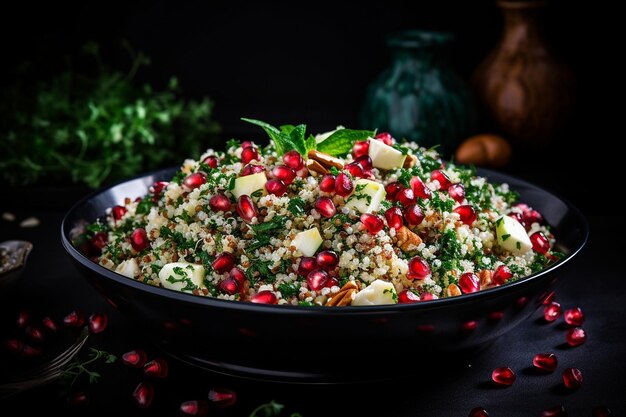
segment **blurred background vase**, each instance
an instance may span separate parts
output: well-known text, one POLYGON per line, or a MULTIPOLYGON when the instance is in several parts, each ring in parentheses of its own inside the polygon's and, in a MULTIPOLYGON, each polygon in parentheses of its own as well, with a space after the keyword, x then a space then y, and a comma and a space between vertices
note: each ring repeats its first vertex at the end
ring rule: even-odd
POLYGON ((409 30, 390 36, 386 42, 391 53, 391 64, 370 84, 361 112, 361 125, 365 128, 387 131, 397 138, 405 138, 427 147, 439 144, 444 155, 452 153, 458 143, 472 132, 475 120, 474 106, 469 88, 448 63, 445 56, 453 37, 450 33, 415 30, 409 30))
POLYGON ((567 66, 557 60, 547 45, 544 33, 547 1, 527 0, 516 1, 510 0, 496 3, 503 13, 504 25, 500 41, 475 71, 473 78, 475 93, 493 127, 510 140, 520 150, 536 150, 544 148, 558 135, 570 115, 574 98, 574 75, 567 66))

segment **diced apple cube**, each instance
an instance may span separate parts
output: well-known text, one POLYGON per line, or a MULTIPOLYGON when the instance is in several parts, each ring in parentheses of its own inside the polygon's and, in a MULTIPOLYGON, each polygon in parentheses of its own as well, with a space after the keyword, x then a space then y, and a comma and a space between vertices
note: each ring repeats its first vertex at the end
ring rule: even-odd
POLYGON ((139 267, 135 258, 132 258, 127 260, 123 261, 116 267, 115 272, 130 278, 134 278, 139 272, 139 267))
POLYGON ((356 294, 356 296, 352 303, 353 306, 384 305, 387 304, 397 304, 397 294, 395 288, 392 283, 377 279, 368 286, 356 294))
POLYGON ((305 256, 309 257, 314 255, 321 244, 322 244, 323 240, 321 236, 317 227, 312 227, 314 228, 298 233, 292 241, 292 245, 298 250, 305 256))
POLYGON ((403 166, 406 155, 394 148, 378 140, 369 137, 369 155, 372 161, 372 165, 377 168, 385 170, 396 168, 400 168, 403 166))
POLYGON ((346 207, 352 208, 361 213, 370 213, 378 210, 380 205, 381 201, 385 199, 386 193, 384 186, 380 183, 365 179, 360 179, 356 181, 354 191, 347 200, 346 207))
POLYGON ((513 253, 514 254, 522 254, 527 252, 532 248, 532 244, 528 235, 524 227, 515 219, 509 216, 501 216, 496 222, 496 228, 497 240, 500 247, 513 253))
POLYGON ((196 288, 205 288, 204 282, 205 272, 204 266, 185 262, 176 262, 172 263, 169 263, 163 266, 158 274, 159 279, 163 287, 179 291, 191 292, 196 288))
POLYGON ((267 179, 265 172, 260 172, 258 173, 249 175, 236 178, 235 183, 234 189, 232 191, 233 195, 238 198, 242 195, 246 195, 251 196, 255 192, 262 189, 265 193, 265 186, 267 179))

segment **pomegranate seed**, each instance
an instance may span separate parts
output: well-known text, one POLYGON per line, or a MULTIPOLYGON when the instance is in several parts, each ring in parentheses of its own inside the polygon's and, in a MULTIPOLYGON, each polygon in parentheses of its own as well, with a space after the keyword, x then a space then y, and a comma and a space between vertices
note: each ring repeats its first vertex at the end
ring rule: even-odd
POLYGON ((312 271, 308 274, 306 279, 308 285, 311 290, 316 291, 320 290, 324 287, 326 283, 329 278, 328 272, 318 269, 312 271))
POLYGON ((476 292, 480 290, 480 281, 479 277, 475 274, 471 272, 466 272, 461 275, 458 282, 460 288, 464 294, 472 293, 476 292))
POLYGON ((323 217, 328 218, 333 217, 336 213, 336 208, 334 203, 331 198, 327 197, 319 197, 315 203, 315 208, 323 217))
POLYGON ((369 149, 369 142, 367 141, 358 141, 353 144, 352 154, 353 158, 357 158, 364 155, 368 155, 369 149))
POLYGON ((296 176, 296 172, 292 169, 286 166, 276 166, 272 171, 273 176, 277 179, 281 180, 287 185, 292 183, 296 176))
POLYGON ((365 176, 365 172, 361 165, 357 164, 353 162, 344 166, 344 170, 348 172, 352 177, 357 178, 364 178, 365 176))
POLYGON ((553 372, 556 368, 558 364, 557 358, 555 354, 551 353, 542 353, 536 354, 533 358, 533 365, 537 368, 549 372, 553 372))
POLYGON ((149 188, 149 192, 152 193, 154 197, 156 197, 160 196, 164 188, 166 188, 169 183, 170 182, 162 181, 157 181, 149 188))
POLYGON ((17 339, 8 339, 4 341, 4 346, 6 350, 14 354, 20 354, 24 346, 23 342, 17 339))
POLYGON ((536 232, 529 236, 531 241, 533 250, 538 253, 542 254, 546 254, 550 249, 550 243, 546 236, 541 232, 536 232))
POLYGON ((408 289, 405 289, 398 293, 398 303, 412 303, 420 301, 420 297, 412 291, 408 289))
POLYGON ((88 405, 90 401, 90 397, 86 393, 81 391, 82 392, 77 392, 72 394, 67 397, 67 404, 73 407, 83 407, 88 405))
POLYGON ((252 146, 250 146, 243 149, 241 155, 241 160, 243 164, 247 164, 251 162, 253 160, 259 160, 259 154, 256 148, 252 146))
POLYGON ((413 192, 415 197, 426 199, 430 199, 432 196, 432 192, 423 182, 419 177, 415 176, 410 181, 410 186, 413 192))
POLYGON ((328 192, 329 193, 334 192, 335 188, 335 177, 331 175, 324 175, 319 183, 320 190, 324 192, 328 192))
POLYGON ((43 352, 42 348, 38 347, 36 347, 26 344, 24 344, 22 349, 20 353, 21 353, 21 356, 26 357, 33 357, 40 356, 43 352))
POLYGON ((219 161, 217 157, 213 155, 209 155, 211 156, 207 156, 202 162, 211 168, 215 169, 218 167, 219 163, 219 161))
POLYGON ((196 172, 188 175, 183 181, 183 186, 190 190, 197 188, 206 183, 207 175, 203 172, 196 172))
POLYGON ((223 194, 216 194, 211 197, 209 201, 209 206, 213 212, 225 211, 230 211, 231 207, 231 203, 229 199, 223 194))
POLYGON ((613 416, 613 414, 611 410, 606 407, 602 406, 597 406, 599 407, 594 408, 592 416, 595 417, 609 417, 613 416))
POLYGON ((391 182, 385 186, 386 196, 386 200, 395 201, 397 193, 404 188, 399 182, 391 182))
POLYGON ((58 331, 58 327, 57 323, 50 317, 46 317, 42 319, 42 324, 45 329, 51 332, 56 332, 58 331))
POLYGON ((584 343, 588 339, 585 332, 581 327, 577 327, 569 330, 566 334, 566 340, 569 345, 573 347, 578 346, 584 343))
POLYGON ((236 208, 238 214, 242 217, 244 221, 249 222, 254 218, 258 216, 258 211, 251 198, 247 195, 241 195, 238 200, 236 208))
POLYGON ((234 391, 226 389, 220 388, 212 388, 208 393, 208 399, 212 405, 221 408, 231 406, 236 402, 237 395, 234 391))
POLYGON ((309 172, 307 168, 305 167, 304 167, 297 171, 296 172, 297 176, 300 178, 306 178, 309 176, 309 172))
POLYGON ((16 325, 20 328, 24 328, 29 324, 30 320, 30 312, 27 310, 21 310, 18 314, 16 321, 16 325))
POLYGON ((108 322, 108 316, 103 313, 93 313, 89 318, 89 329, 92 334, 95 334, 103 332, 107 326, 108 322))
POLYGON ((31 326, 27 326, 25 330, 25 333, 28 338, 35 342, 41 343, 45 340, 45 336, 42 330, 36 327, 31 326))
POLYGON ((340 282, 339 281, 336 277, 330 276, 325 285, 326 288, 331 288, 334 286, 339 286, 340 282))
POLYGON ((422 301, 427 301, 436 299, 436 298, 433 294, 429 293, 426 292, 426 293, 421 294, 420 299, 422 301))
POLYGON ((162 358, 158 358, 153 360, 146 363, 143 367, 144 374, 151 377, 163 378, 167 377, 169 370, 168 362, 162 358))
POLYGON ((363 155, 358 157, 351 163, 354 164, 358 164, 365 171, 373 169, 372 160, 369 155, 363 155))
POLYGON ((559 303, 555 302, 551 302, 551 303, 545 305, 544 308, 544 319, 548 322, 552 322, 556 320, 561 314, 561 306, 559 303))
POLYGON ((381 141, 387 145, 392 147, 394 139, 391 134, 387 132, 382 132, 378 134, 374 137, 374 138, 381 141))
POLYGON ((492 275, 492 281, 497 285, 502 285, 509 279, 513 276, 513 274, 508 266, 504 265, 501 265, 497 267, 492 275))
POLYGON ((306 276, 312 271, 317 268, 317 262, 315 258, 311 257, 302 257, 298 268, 298 274, 302 276, 306 276))
POLYGON ((192 400, 194 401, 188 401, 181 403, 180 408, 179 407, 181 416, 206 416, 208 412, 208 404, 204 401, 192 400))
POLYGON ((574 307, 576 308, 569 309, 565 311, 564 316, 565 321, 568 325, 575 326, 579 326, 583 324, 584 320, 584 316, 583 311, 578 307, 574 307))
POLYGON ((354 183, 345 173, 341 173, 337 175, 335 183, 335 190, 336 194, 341 195, 339 196, 345 197, 351 194, 354 188, 354 183))
POLYGON ((567 413, 565 407, 561 405, 557 406, 555 406, 548 409, 546 409, 542 412, 541 417, 567 417, 567 413))
POLYGON ((533 223, 539 223, 539 224, 543 223, 543 217, 538 211, 534 210, 529 210, 523 213, 523 221, 527 226, 529 228, 531 227, 533 223))
POLYGON ((582 373, 579 369, 575 368, 568 368, 563 372, 562 376, 564 384, 568 389, 572 390, 576 390, 580 388, 583 382, 583 377, 582 373))
POLYGON ((416 204, 410 204, 404 211, 404 216, 408 224, 416 226, 422 223, 425 216, 424 215, 420 207, 416 204))
POLYGON ((63 322, 66 327, 81 327, 85 324, 85 320, 83 312, 80 310, 74 310, 64 317, 63 322))
POLYGON ((118 205, 117 205, 112 208, 112 214, 114 219, 116 220, 120 220, 127 211, 126 207, 118 205))
POLYGON ((426 261, 421 258, 416 256, 409 261, 408 266, 407 279, 412 280, 417 279, 419 280, 424 279, 430 275, 431 271, 430 267, 426 261))
POLYGON ((395 197, 395 201, 399 202, 402 206, 406 207, 410 205, 415 204, 416 201, 413 190, 409 188, 403 188, 396 193, 395 197))
POLYGON ((223 252, 216 256, 215 260, 212 262, 212 266, 215 272, 222 274, 230 270, 234 267, 236 262, 235 258, 231 253, 227 252, 223 252))
POLYGON ((143 350, 134 350, 127 352, 122 355, 122 360, 125 365, 130 367, 137 368, 142 368, 147 360, 147 354, 143 350))
POLYGON ((261 165, 250 164, 246 164, 248 165, 245 165, 240 174, 240 176, 246 176, 258 173, 263 172, 265 171, 265 167, 261 165))
POLYGON ((439 170, 435 170, 431 172, 430 180, 433 181, 437 180, 439 183, 439 189, 446 189, 450 187, 451 183, 450 179, 449 178, 443 171, 439 170))
POLYGON ((278 196, 282 196, 286 193, 288 188, 286 184, 281 180, 275 179, 271 179, 266 182, 265 187, 267 191, 271 194, 278 196))
POLYGON ((108 241, 108 236, 107 232, 101 231, 94 234, 90 241, 93 248, 99 253, 101 252, 101 251, 106 245, 108 241))
POLYGON ((504 312, 502 311, 493 311, 489 313, 487 317, 490 322, 496 322, 501 320, 504 316, 504 312))
POLYGON ((403 218, 403 214, 400 208, 396 207, 392 207, 385 211, 385 217, 389 228, 400 229, 404 224, 403 218))
POLYGON ((334 251, 324 250, 317 254, 316 261, 317 265, 321 268, 327 271, 334 268, 338 265, 339 261, 339 257, 334 251))
POLYGON ((481 407, 477 407, 473 409, 472 409, 469 414, 469 417, 489 417, 489 415, 487 411, 483 408, 481 407))
POLYGON ((243 286, 246 280, 246 277, 244 272, 240 269, 236 267, 232 268, 229 274, 229 277, 233 279, 241 286, 243 286))
POLYGON ((250 301, 254 303, 267 304, 277 304, 277 298, 275 294, 271 291, 267 290, 263 290, 251 297, 250 301))
POLYGON ((459 215, 461 222, 467 225, 472 225, 477 218, 477 215, 474 209, 471 205, 462 205, 457 207, 452 211, 459 215))
POLYGON ((301 155, 295 150, 292 150, 285 153, 282 158, 284 164, 288 167, 295 171, 301 170, 304 166, 304 161, 301 155))
POLYGON ((227 278, 222 281, 221 281, 219 285, 219 289, 223 292, 230 295, 236 294, 239 291, 240 287, 239 282, 232 278, 227 278))
POLYGON ((140 408, 148 408, 152 404, 154 396, 154 389, 152 385, 148 382, 140 382, 135 389, 133 393, 133 397, 137 406, 140 408))
POLYGON ((556 298, 556 293, 553 291, 552 291, 546 295, 542 303, 545 305, 545 304, 549 304, 555 300, 556 298))
POLYGON ((467 332, 473 331, 477 328, 478 324, 478 322, 474 320, 470 320, 463 323, 462 322, 461 329, 462 331, 467 332))
POLYGON ((465 199, 465 189, 463 185, 459 183, 455 184, 453 184, 449 187, 448 188, 448 193, 451 198, 460 203, 465 199))
POLYGON ((255 144, 251 141, 245 141, 241 143, 241 148, 244 149, 249 147, 253 147, 254 145, 255 144))
POLYGON ((147 234, 144 228, 137 228, 131 233, 130 240, 131 245, 133 249, 137 252, 141 252, 149 246, 149 242, 147 234))
POLYGON ((364 225, 366 229, 370 234, 375 235, 383 229, 384 223, 383 219, 379 216, 367 213, 365 213, 360 215, 360 220, 364 225))
POLYGON ((496 383, 502 385, 510 386, 514 383, 516 379, 516 375, 512 369, 508 367, 501 367, 493 370, 492 373, 492 380, 496 383))

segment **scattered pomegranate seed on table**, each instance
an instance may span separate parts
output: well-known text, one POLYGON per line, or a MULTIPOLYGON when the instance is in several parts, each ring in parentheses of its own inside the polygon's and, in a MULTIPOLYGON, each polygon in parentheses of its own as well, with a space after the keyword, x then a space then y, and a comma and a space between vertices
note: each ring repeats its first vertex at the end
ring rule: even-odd
POLYGON ((11 353, 16 354, 20 354, 22 351, 24 346, 23 342, 17 339, 8 339, 4 341, 4 345, 5 349, 11 353))
POLYGON ((124 364, 130 367, 137 368, 142 368, 147 360, 147 355, 145 351, 137 349, 127 352, 122 355, 122 360, 124 364))
POLYGON ((180 404, 180 408, 179 408, 181 416, 203 416, 207 415, 208 411, 208 405, 205 401, 199 400, 194 400, 190 401, 186 401, 180 404))
POLYGON ((21 350, 21 356, 26 357, 33 357, 40 356, 43 352, 43 350, 39 347, 35 347, 31 345, 25 344, 24 344, 22 349, 21 350))
POLYGON ((73 407, 84 407, 90 404, 90 398, 88 394, 82 391, 81 391, 70 394, 67 398, 67 404, 73 407))
POLYGON ((515 382, 516 378, 516 374, 511 368, 507 367, 500 367, 492 370, 492 380, 496 383, 501 385, 510 386, 515 382))
POLYGON ((552 407, 551 407, 542 411, 541 417, 567 417, 567 412, 564 406, 560 405, 552 407))
POLYGON ((56 332, 60 329, 59 328, 56 322, 50 317, 46 317, 42 319, 42 324, 45 329, 51 332, 56 332))
POLYGON ((30 312, 26 310, 21 310, 18 314, 16 321, 17 326, 21 328, 23 328, 27 326, 30 321, 30 312))
POLYGON ((108 324, 108 316, 103 313, 93 313, 89 318, 89 324, 88 322, 89 329, 92 334, 97 334, 103 332, 106 328, 108 324))
POLYGON ((222 388, 212 388, 208 393, 208 399, 211 405, 217 407, 221 408, 231 406, 236 402, 237 396, 236 392, 234 391, 222 388))
POLYGON ((71 312, 63 318, 63 322, 66 327, 82 327, 85 323, 85 318, 82 310, 77 309, 71 312))
POLYGON ((579 327, 571 329, 566 333, 566 340, 569 345, 573 347, 578 346, 582 344, 587 340, 587 336, 584 330, 579 327))
POLYGON ((132 395, 136 404, 140 408, 148 408, 152 404, 154 397, 154 387, 148 382, 140 382, 135 389, 132 395))
POLYGON ((583 312, 579 307, 574 307, 576 308, 569 309, 565 311, 564 316, 565 321, 568 325, 575 326, 579 326, 583 324, 585 318, 583 312))
POLYGON ((472 409, 469 414, 468 417, 489 417, 489 415, 487 411, 483 408, 481 407, 477 407, 473 409, 472 409))
POLYGON ((535 355, 533 359, 533 364, 535 368, 543 370, 548 372, 552 372, 557 368, 558 362, 556 355, 552 353, 541 353, 535 355))
POLYGON ((582 373, 579 369, 575 368, 568 368, 563 372, 562 376, 564 384, 567 388, 571 390, 575 390, 579 389, 583 382, 583 377, 582 373))
POLYGON ((41 343, 45 340, 45 336, 42 330, 36 327, 32 326, 28 326, 27 328, 26 326, 25 332, 26 336, 31 340, 35 342, 41 343))
POLYGON ((561 306, 559 303, 555 302, 549 302, 551 303, 545 305, 543 311, 544 315, 544 319, 548 322, 552 322, 556 320, 561 314, 561 306))
POLYGON ((158 358, 148 362, 143 366, 144 374, 151 377, 164 378, 168 376, 169 371, 169 367, 168 362, 162 358, 158 358))

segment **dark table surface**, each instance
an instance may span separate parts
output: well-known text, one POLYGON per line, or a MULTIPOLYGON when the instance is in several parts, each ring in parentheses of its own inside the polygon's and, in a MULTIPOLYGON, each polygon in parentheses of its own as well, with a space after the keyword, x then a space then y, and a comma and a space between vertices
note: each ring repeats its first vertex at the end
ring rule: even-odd
MULTIPOLYGON (((96 363, 90 368, 102 374, 96 385, 80 380, 71 391, 84 390, 90 395, 90 404, 85 408, 73 408, 67 405, 62 385, 54 383, 0 401, 0 415, 28 415, 41 412, 83 415, 178 415, 179 404, 186 400, 205 399, 211 388, 234 389, 238 395, 237 403, 229 408, 209 410, 212 416, 248 416, 258 406, 273 400, 286 406, 281 415, 288 416, 297 411, 306 417, 360 415, 395 416, 467 416, 474 407, 484 407, 491 416, 541 416, 542 410, 558 405, 565 406, 569 416, 591 416, 594 408, 602 405, 610 408, 615 416, 626 416, 626 364, 625 307, 626 283, 623 270, 623 239, 626 223, 623 217, 589 217, 591 229, 590 241, 566 276, 561 279, 556 294, 563 308, 581 307, 587 317, 583 326, 588 335, 587 343, 571 349, 564 343, 566 327, 561 316, 555 323, 545 323, 540 312, 472 357, 436 356, 425 358, 400 358, 389 366, 401 366, 404 361, 424 361, 423 370, 410 378, 349 385, 296 385, 243 380, 203 371, 169 359, 170 371, 167 378, 160 380, 144 376, 141 370, 127 367, 119 361, 112 364, 96 363), (141 410, 133 403, 132 392, 140 381, 151 381, 155 388, 155 401, 149 409, 141 410), (532 370, 532 356, 542 352, 555 352, 559 362, 557 370, 550 374, 538 374, 532 370), (501 366, 510 366, 518 375, 512 387, 500 388, 490 384, 491 370, 501 366), (584 377, 583 387, 573 393, 564 389, 561 374, 568 367, 580 368, 584 377)), ((0 240, 23 239, 33 242, 34 248, 21 280, 14 287, 3 291, 0 307, 0 339, 25 338, 24 331, 15 325, 19 311, 28 310, 34 322, 47 315, 59 321, 72 310, 81 309, 87 315, 98 312, 106 313, 110 321, 104 333, 92 335, 78 357, 85 360, 90 346, 119 356, 132 349, 144 349, 150 358, 166 357, 135 329, 93 289, 73 268, 60 243, 60 227, 63 211, 48 209, 30 212, 23 210, 16 212, 16 221, 0 220, 0 240), (19 222, 29 216, 36 216, 42 222, 37 227, 21 228, 19 222)), ((10 369, 31 366, 36 359, 16 358, 3 348, 0 352, 0 375, 5 379, 10 369)), ((70 330, 64 328, 42 344, 44 355, 57 351, 74 336, 70 330)), ((245 354, 253 354, 253 347, 242 347, 245 354)))

